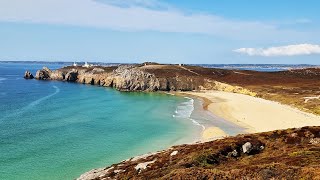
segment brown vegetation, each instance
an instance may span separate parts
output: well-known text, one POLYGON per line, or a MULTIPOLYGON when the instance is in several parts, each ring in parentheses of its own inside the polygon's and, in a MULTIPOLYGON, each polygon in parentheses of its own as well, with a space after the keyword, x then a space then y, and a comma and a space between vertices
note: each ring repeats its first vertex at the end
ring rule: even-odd
POLYGON ((240 135, 210 142, 199 144, 174 146, 170 149, 151 155, 139 158, 131 159, 125 161, 106 168, 95 170, 81 176, 81 178, 88 179, 105 179, 109 178, 114 179, 273 179, 320 179, 320 127, 305 127, 303 128, 273 131, 264 133, 245 135, 240 135), (244 153, 244 145, 250 143, 251 147, 244 153))
POLYGON ((262 72, 239 70, 228 70, 209 68, 204 68, 196 66, 183 66, 191 71, 188 71, 176 65, 164 65, 160 68, 156 69, 152 68, 153 69, 144 68, 146 71, 154 73, 158 77, 164 77, 185 76, 213 80, 235 86, 239 86, 257 93, 257 96, 266 99, 275 101, 296 107, 301 110, 320 115, 320 98, 317 97, 320 96, 320 68, 299 69, 277 72, 262 72), (305 99, 309 97, 309 101, 305 99))

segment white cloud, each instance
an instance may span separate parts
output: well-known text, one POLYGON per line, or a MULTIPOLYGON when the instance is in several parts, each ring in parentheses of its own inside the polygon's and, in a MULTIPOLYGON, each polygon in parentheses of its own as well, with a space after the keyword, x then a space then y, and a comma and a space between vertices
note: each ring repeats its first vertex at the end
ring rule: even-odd
POLYGON ((234 50, 234 52, 250 55, 248 56, 263 56, 267 57, 276 56, 290 56, 305 55, 316 54, 320 54, 320 45, 306 44, 295 44, 297 45, 280 46, 276 47, 262 48, 242 48, 234 50))
POLYGON ((104 3, 121 7, 143 7, 153 9, 165 9, 174 8, 169 5, 169 4, 162 2, 161 2, 158 0, 95 0, 98 2, 104 3))
POLYGON ((156 9, 159 5, 157 0, 135 0, 131 1, 127 0, 122 1, 116 0, 101 0, 97 1, 91 0, 0 0, 0 22, 17 22, 30 23, 67 25, 87 27, 103 28, 115 30, 128 31, 148 31, 171 32, 194 33, 206 34, 236 39, 246 39, 246 40, 263 38, 268 39, 272 37, 279 39, 290 36, 300 37, 302 33, 286 30, 280 30, 275 25, 259 22, 232 20, 209 14, 205 14, 195 13, 187 14, 173 8, 163 9, 156 9))

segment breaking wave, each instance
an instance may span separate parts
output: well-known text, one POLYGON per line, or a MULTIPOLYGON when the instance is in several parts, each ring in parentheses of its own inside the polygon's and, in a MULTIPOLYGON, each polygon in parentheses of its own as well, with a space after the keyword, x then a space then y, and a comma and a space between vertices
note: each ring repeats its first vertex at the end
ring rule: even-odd
POLYGON ((184 97, 189 100, 178 105, 173 116, 173 117, 178 118, 188 119, 188 120, 192 121, 192 123, 198 126, 201 126, 204 130, 205 128, 205 126, 200 124, 200 123, 195 120, 196 119, 191 118, 192 113, 194 110, 194 99, 188 97, 184 97))

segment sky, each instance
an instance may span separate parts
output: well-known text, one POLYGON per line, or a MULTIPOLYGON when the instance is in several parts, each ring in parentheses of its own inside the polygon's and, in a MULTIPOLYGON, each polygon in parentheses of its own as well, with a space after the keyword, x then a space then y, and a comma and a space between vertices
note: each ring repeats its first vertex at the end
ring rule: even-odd
POLYGON ((320 6, 320 1, 316 0, 196 0, 22 0, 0 0, 0 61, 85 61, 123 63, 129 63, 149 61, 164 63, 219 64, 240 64, 244 63, 257 64, 320 64, 320 18, 318 10, 320 6))

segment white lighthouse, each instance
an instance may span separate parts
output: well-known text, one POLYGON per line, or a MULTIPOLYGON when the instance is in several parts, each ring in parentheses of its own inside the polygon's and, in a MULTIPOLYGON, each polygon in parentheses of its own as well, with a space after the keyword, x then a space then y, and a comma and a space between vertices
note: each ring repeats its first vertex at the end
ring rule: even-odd
POLYGON ((86 62, 84 62, 86 63, 82 66, 87 68, 91 66, 86 62))

